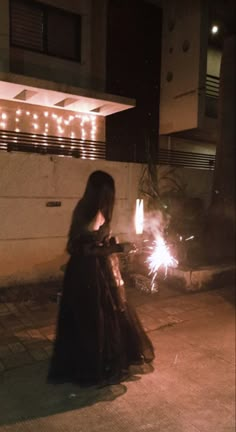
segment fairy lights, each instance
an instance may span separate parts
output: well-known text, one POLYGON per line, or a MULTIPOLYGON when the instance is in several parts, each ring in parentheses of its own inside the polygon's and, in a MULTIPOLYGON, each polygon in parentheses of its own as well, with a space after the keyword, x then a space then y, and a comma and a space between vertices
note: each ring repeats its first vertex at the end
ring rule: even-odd
MULTIPOLYGON (((75 154, 84 159, 95 159, 100 156, 100 151, 96 146, 96 142, 99 129, 100 132, 104 129, 97 128, 97 123, 102 121, 101 117, 98 118, 95 114, 81 114, 83 113, 72 114, 55 108, 55 112, 51 109, 47 110, 36 110, 35 107, 30 108, 28 104, 26 110, 23 104, 13 109, 8 107, 4 108, 0 108, 0 129, 10 132, 15 131, 16 135, 14 139, 17 142, 17 133, 31 133, 34 141, 40 136, 39 141, 33 144, 40 147, 40 143, 44 146, 50 145, 50 147, 54 145, 56 137, 61 141, 66 140, 59 145, 63 149, 70 148, 75 154), (68 147, 68 137, 71 141, 68 147), (52 137, 51 143, 47 140, 52 137)), ((0 138, 4 138, 0 130, 0 138)), ((22 140, 19 139, 19 146, 22 140)))

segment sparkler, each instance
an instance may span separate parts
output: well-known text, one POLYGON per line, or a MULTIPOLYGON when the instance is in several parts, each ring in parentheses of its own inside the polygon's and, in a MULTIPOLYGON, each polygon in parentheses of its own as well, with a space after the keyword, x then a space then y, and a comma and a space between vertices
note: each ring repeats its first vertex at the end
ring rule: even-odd
MULTIPOLYGON (((175 267, 178 265, 178 261, 172 256, 168 247, 165 242, 163 237, 159 234, 152 243, 151 246, 148 240, 142 240, 142 247, 138 247, 139 253, 142 249, 146 253, 151 251, 151 254, 147 257, 146 262, 149 267, 149 275, 152 275, 151 284, 151 292, 157 291, 157 287, 155 281, 159 270, 162 266, 165 270, 165 278, 167 275, 168 267, 175 267)), ((136 199, 135 225, 136 234, 143 234, 144 216, 144 207, 142 199, 136 199)), ((191 237, 186 240, 192 239, 191 237)))
POLYGON ((143 199, 137 199, 136 202, 135 223, 135 226, 136 234, 142 234, 143 232, 144 214, 144 210, 143 199))
POLYGON ((165 278, 167 275, 168 267, 177 267, 178 263, 178 262, 171 254, 169 248, 166 244, 163 238, 160 236, 158 239, 154 240, 153 245, 148 247, 153 251, 146 261, 148 263, 149 267, 149 275, 152 275, 151 286, 151 291, 155 291, 155 280, 157 276, 158 271, 162 266, 165 270, 165 278))

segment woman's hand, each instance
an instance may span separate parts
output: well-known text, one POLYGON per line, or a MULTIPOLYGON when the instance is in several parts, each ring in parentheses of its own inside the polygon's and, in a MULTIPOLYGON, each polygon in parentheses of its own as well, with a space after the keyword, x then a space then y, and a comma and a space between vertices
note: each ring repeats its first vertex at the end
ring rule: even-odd
POLYGON ((130 242, 124 242, 126 243, 121 243, 120 246, 122 247, 123 251, 123 252, 127 254, 131 252, 135 252, 137 249, 135 244, 130 242))

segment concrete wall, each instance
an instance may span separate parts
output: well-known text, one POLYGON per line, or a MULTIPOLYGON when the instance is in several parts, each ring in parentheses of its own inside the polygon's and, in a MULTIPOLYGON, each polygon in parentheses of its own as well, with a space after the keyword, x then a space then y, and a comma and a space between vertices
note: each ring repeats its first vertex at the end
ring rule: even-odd
POLYGON ((77 201, 82 195, 88 175, 95 169, 103 169, 109 172, 114 176, 117 187, 117 198, 113 221, 113 232, 122 239, 131 237, 134 230, 133 215, 137 193, 137 186, 141 166, 103 161, 86 161, 70 158, 14 153, 10 154, 2 152, 0 157, 0 286, 8 286, 19 283, 43 280, 60 277, 60 265, 66 261, 65 246, 72 212, 77 201), (46 207, 47 202, 55 200, 61 202, 61 207, 46 207))
MULTIPOLYGON (((138 196, 138 184, 143 166, 139 164, 114 162, 98 160, 94 161, 55 156, 0 152, 0 287, 59 278, 62 274, 59 267, 66 261, 67 257, 65 250, 67 235, 74 206, 82 195, 89 174, 96 169, 102 169, 112 174, 116 182, 117 196, 113 219, 112 230, 122 240, 135 240, 134 219, 135 200, 138 196), (55 200, 61 202, 61 207, 46 207, 47 202, 55 200)), ((203 172, 197 170, 183 169, 178 169, 177 173, 187 185, 187 192, 193 196, 199 196, 207 200, 211 190, 211 173, 207 171, 203 172)), ((163 171, 167 167, 161 167, 163 171)))
POLYGON ((163 5, 162 46, 161 73, 160 106, 160 134, 166 134, 200 127, 203 120, 205 97, 204 90, 206 70, 207 50, 207 33, 205 4, 199 0, 182 0, 181 2, 170 0, 164 0, 163 5))
POLYGON ((222 53, 219 49, 209 48, 208 47, 207 58, 207 74, 217 77, 221 76, 220 75, 220 70, 222 53))
POLYGON ((160 137, 159 144, 160 148, 175 150, 190 152, 195 153, 200 153, 204 154, 215 155, 216 149, 216 145, 208 142, 206 141, 199 141, 191 139, 186 139, 173 136, 164 135, 160 137))

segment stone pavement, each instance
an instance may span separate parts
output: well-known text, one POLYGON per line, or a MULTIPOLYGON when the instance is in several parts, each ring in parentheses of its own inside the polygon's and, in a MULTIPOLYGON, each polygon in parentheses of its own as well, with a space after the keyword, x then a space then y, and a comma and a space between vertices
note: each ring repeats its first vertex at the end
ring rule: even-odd
POLYGON ((227 286, 214 290, 189 294, 179 292, 163 284, 158 293, 152 294, 143 293, 133 288, 128 291, 129 298, 135 306, 145 328, 153 342, 156 352, 153 371, 145 370, 142 376, 137 375, 135 379, 121 384, 103 388, 82 389, 72 384, 54 386, 46 383, 48 360, 51 355, 58 305, 50 301, 41 303, 32 299, 23 303, 17 302, 0 303, 0 432, 37 431, 120 432, 136 432, 140 431, 157 432, 235 432, 235 317, 234 286, 227 286))
POLYGON ((35 362, 47 359, 51 355, 52 347, 52 342, 54 338, 56 316, 58 306, 54 303, 38 304, 32 301, 22 303, 0 303, 0 370, 1 372, 35 362))

